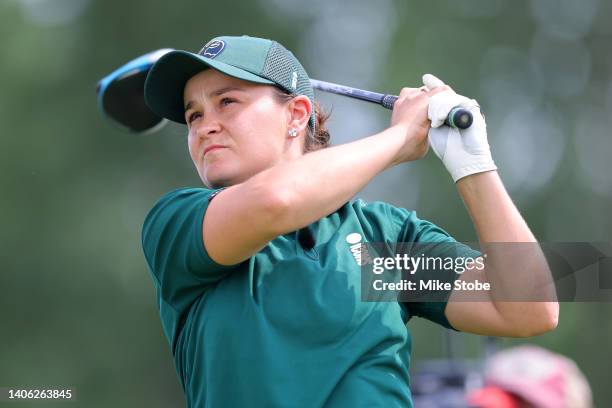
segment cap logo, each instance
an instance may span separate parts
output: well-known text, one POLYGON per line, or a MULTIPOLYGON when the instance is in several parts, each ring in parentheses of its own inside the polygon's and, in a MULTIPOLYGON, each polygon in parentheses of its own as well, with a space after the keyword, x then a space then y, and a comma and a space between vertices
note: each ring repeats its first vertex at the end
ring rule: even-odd
POLYGON ((225 42, 221 40, 212 40, 204 46, 202 50, 198 53, 201 55, 208 58, 214 58, 224 50, 225 46, 225 42))

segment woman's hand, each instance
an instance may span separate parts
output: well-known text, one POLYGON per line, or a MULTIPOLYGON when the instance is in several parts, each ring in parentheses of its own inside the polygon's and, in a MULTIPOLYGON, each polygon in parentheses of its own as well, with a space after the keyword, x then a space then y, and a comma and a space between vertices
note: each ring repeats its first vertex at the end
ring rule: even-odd
POLYGON ((449 87, 445 85, 432 90, 424 86, 420 88, 402 88, 394 107, 391 118, 391 127, 400 127, 405 138, 403 147, 394 161, 397 164, 404 162, 417 160, 422 158, 427 154, 429 145, 428 140, 428 133, 431 123, 428 117, 429 98, 438 93, 449 90, 453 90, 449 87))
MULTIPOLYGON (((455 182, 467 176, 497 169, 493 161, 487 138, 487 130, 485 120, 476 101, 450 91, 437 94, 429 100, 429 118, 431 122, 429 132, 429 141, 432 148, 448 170, 455 182), (463 130, 457 129, 444 125, 445 119, 454 106, 460 106, 470 111, 473 117, 473 122, 469 128, 463 130)), ((446 87, 442 81, 429 73, 423 76, 424 85, 433 90, 446 87)))

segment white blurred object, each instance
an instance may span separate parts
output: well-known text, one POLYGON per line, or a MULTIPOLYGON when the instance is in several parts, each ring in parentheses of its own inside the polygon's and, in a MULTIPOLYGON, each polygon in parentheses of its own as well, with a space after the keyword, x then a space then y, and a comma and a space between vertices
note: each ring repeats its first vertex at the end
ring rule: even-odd
POLYGON ((588 48, 579 41, 553 38, 540 30, 533 36, 530 53, 530 58, 539 67, 539 71, 546 74, 541 77, 545 92, 554 96, 567 99, 581 95, 585 90, 591 77, 592 55, 588 48))
POLYGON ((546 187, 557 173, 563 157, 567 143, 567 137, 563 130, 560 114, 550 108, 546 110, 533 106, 528 105, 520 108, 508 109, 500 124, 495 131, 494 147, 496 153, 495 157, 504 183, 510 192, 514 195, 526 197, 541 194, 546 191, 546 187))
POLYGON ((488 118, 497 112, 503 113, 510 107, 531 105, 529 106, 537 106, 543 101, 544 83, 544 75, 540 66, 522 50, 503 46, 496 46, 488 49, 484 54, 480 62, 479 73, 480 82, 479 97, 482 106, 486 106, 486 114, 488 118))
POLYGON ((588 185, 590 189, 600 194, 604 194, 608 196, 612 196, 612 162, 611 158, 612 146, 612 140, 610 129, 612 123, 610 112, 596 106, 590 105, 582 106, 582 110, 578 113, 574 135, 574 146, 578 159, 580 173, 588 185))
POLYGON ((532 0, 530 1, 532 15, 542 29, 556 37, 568 40, 575 40, 583 37, 589 33, 593 24, 593 21, 599 9, 600 0, 583 0, 579 1, 571 0, 532 0))

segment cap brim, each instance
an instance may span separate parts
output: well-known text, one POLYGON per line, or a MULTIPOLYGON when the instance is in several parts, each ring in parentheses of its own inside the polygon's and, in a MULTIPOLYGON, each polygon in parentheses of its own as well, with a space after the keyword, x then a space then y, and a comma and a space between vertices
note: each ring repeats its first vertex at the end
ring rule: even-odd
POLYGON ((247 71, 219 61, 186 51, 176 50, 164 55, 152 66, 145 81, 144 94, 146 104, 153 112, 160 116, 176 122, 185 124, 183 94, 185 85, 191 77, 208 68, 213 68, 227 75, 251 82, 266 84, 274 84, 274 82, 247 71))

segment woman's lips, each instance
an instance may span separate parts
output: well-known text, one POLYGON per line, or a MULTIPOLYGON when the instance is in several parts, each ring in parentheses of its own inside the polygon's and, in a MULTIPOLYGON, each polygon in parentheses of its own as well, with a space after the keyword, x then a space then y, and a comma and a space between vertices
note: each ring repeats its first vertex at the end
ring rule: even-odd
POLYGON ((225 146, 217 145, 210 145, 212 146, 208 146, 204 151, 204 156, 209 152, 213 150, 219 149, 221 148, 225 148, 225 146))

